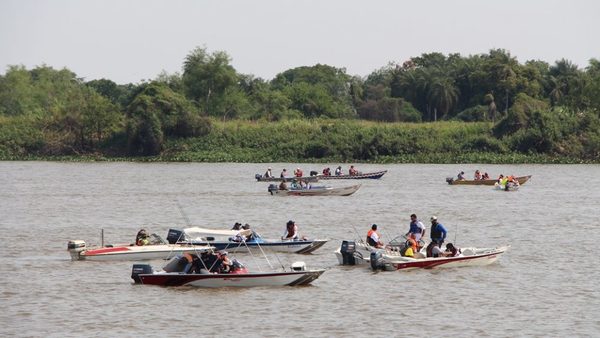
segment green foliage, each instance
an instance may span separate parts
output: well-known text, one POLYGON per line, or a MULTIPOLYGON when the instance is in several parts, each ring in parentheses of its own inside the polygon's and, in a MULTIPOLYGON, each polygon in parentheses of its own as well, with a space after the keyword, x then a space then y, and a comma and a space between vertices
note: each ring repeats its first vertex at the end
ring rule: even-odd
POLYGON ((208 54, 206 48, 196 48, 191 53, 186 56, 184 64, 183 85, 187 97, 193 100, 210 115, 214 115, 218 114, 218 106, 219 100, 222 100, 226 90, 237 83, 238 77, 236 71, 230 64, 230 57, 224 51, 218 51, 208 54))
POLYGON ((485 106, 479 105, 468 108, 457 114, 455 118, 462 121, 466 122, 487 121, 487 115, 489 108, 485 106))

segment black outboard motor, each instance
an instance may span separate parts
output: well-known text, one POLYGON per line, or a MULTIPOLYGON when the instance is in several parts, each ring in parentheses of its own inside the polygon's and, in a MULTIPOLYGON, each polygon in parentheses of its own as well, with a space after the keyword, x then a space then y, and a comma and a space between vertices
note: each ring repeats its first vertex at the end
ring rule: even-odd
POLYGON ((255 174, 255 179, 257 179, 257 181, 260 181, 262 177, 262 175, 260 174, 255 174))
POLYGON ((382 255, 383 254, 379 251, 372 251, 370 255, 370 260, 371 268, 374 270, 383 269, 384 267, 382 255))
POLYGON ((318 172, 316 171, 310 171, 310 176, 317 176, 318 174, 318 172))
POLYGON ((277 191, 278 190, 278 186, 275 184, 271 184, 268 186, 268 190, 273 196, 274 191, 277 191))
POLYGON ((355 242, 353 241, 345 241, 345 239, 342 243, 340 251, 343 261, 343 265, 356 265, 356 261, 354 255, 356 251, 355 242))
POLYGON ((182 230, 174 229, 169 229, 167 237, 167 240, 169 244, 174 244, 180 241, 181 241, 185 240, 183 231, 182 230))
POLYGON ((136 283, 142 283, 142 282, 139 276, 141 274, 150 274, 154 273, 152 267, 148 264, 134 264, 132 269, 132 273, 131 277, 134 281, 136 283))
POLYGON ((452 184, 454 180, 454 178, 452 177, 446 177, 446 181, 448 184, 452 184))

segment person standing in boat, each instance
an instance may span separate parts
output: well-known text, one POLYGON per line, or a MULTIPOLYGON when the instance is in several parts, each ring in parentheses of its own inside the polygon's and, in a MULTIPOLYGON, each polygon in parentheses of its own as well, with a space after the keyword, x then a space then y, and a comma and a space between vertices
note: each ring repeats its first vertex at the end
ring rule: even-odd
POLYGON ((273 177, 271 169, 271 167, 268 167, 268 168, 264 175, 265 178, 271 178, 273 177))
POLYGON ((367 234, 367 244, 376 248, 381 248, 385 245, 380 241, 380 236, 377 231, 377 227, 378 228, 377 224, 373 224, 367 234))
POLYGON ((297 226, 293 220, 289 220, 286 225, 285 231, 283 237, 282 235, 282 240, 298 240, 299 238, 298 232, 298 228, 297 226))
POLYGON ((430 235, 431 237, 431 242, 436 244, 439 248, 442 245, 447 235, 447 231, 444 226, 440 223, 439 224, 437 217, 432 215, 431 220, 431 225, 432 223, 430 235))
POLYGON ((406 236, 410 236, 408 235, 413 234, 416 241, 419 242, 423 236, 424 236, 426 231, 426 227, 424 225, 421 221, 417 219, 417 215, 416 214, 412 214, 410 215, 411 221, 409 225, 409 231, 404 235, 406 236))

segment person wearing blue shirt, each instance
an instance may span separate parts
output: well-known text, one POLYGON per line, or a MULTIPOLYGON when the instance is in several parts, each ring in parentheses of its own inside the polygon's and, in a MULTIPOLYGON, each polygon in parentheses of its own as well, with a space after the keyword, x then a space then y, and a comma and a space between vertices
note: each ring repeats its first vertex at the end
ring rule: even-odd
POLYGON ((438 247, 441 247, 447 235, 447 231, 444 226, 440 223, 439 224, 436 216, 432 216, 431 219, 431 240, 433 243, 437 244, 438 247))

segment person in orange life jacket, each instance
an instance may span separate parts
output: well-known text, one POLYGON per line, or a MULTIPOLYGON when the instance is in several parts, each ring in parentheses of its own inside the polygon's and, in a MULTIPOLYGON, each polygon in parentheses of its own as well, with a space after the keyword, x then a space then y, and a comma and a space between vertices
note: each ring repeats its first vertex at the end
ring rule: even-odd
POLYGON ((411 218, 410 226, 409 231, 404 235, 407 236, 410 234, 414 234, 414 237, 417 242, 425 235, 425 231, 426 229, 423 223, 417 219, 417 218, 416 214, 411 214, 410 218, 411 218))
POLYGON ((378 233, 377 232, 377 224, 373 224, 367 235, 367 244, 376 248, 382 248, 384 244, 380 241, 380 237, 378 233))
POLYGON ((431 238, 431 241, 437 245, 439 247, 441 247, 447 235, 447 231, 444 226, 440 223, 439 224, 436 216, 432 216, 431 219, 431 223, 432 225, 430 234, 431 238))
POLYGON ((298 232, 298 228, 294 221, 290 220, 286 223, 286 227, 283 237, 282 235, 282 240, 298 240, 299 238, 298 232))
POLYGON ((303 173, 301 169, 299 168, 298 168, 294 171, 294 175, 297 177, 302 177, 303 175, 303 173))
POLYGON ((404 252, 404 256, 413 257, 414 253, 418 252, 418 249, 417 242, 415 239, 415 235, 411 232, 408 236, 407 240, 405 243, 406 249, 404 252))

